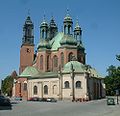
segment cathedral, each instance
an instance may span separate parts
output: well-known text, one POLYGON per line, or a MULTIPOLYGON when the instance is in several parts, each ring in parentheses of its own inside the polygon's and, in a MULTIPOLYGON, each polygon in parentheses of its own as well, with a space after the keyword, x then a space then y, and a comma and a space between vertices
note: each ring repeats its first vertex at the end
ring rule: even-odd
POLYGON ((49 23, 46 21, 45 16, 40 26, 40 38, 39 43, 38 43, 36 52, 35 53, 34 35, 33 30, 34 32, 34 25, 29 15, 26 19, 23 28, 23 33, 22 44, 20 50, 20 61, 19 74, 15 80, 14 78, 13 91, 13 96, 16 97, 23 97, 21 98, 27 100, 32 97, 48 98, 52 97, 61 100, 77 100, 86 101, 96 99, 104 98, 105 96, 105 86, 103 77, 96 71, 96 69, 86 64, 86 57, 85 48, 82 41, 82 30, 77 20, 74 28, 73 25, 73 21, 69 13, 66 13, 66 16, 64 17, 63 24, 63 28, 62 32, 58 32, 58 28, 53 17, 51 19, 49 23))

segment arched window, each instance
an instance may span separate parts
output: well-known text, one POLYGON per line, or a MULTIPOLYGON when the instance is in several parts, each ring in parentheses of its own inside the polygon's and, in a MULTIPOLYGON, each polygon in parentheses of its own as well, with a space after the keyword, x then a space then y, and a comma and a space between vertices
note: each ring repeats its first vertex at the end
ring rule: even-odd
POLYGON ((61 66, 63 69, 64 65, 64 53, 62 51, 61 56, 61 66))
POLYGON ((40 58, 40 70, 43 70, 43 55, 41 55, 40 58))
POLYGON ((42 38, 44 38, 44 30, 42 30, 42 38))
POLYGON ((68 58, 68 62, 72 61, 73 55, 72 51, 70 54, 69 52, 68 58))
POLYGON ((64 27, 64 34, 66 34, 66 24, 64 27))
POLYGON ((35 85, 33 89, 34 96, 35 95, 37 95, 38 89, 37 91, 37 86, 35 85))
POLYGON ((76 88, 81 88, 81 81, 77 81, 76 84, 76 88))
POLYGON ((27 91, 27 83, 24 83, 24 85, 23 90, 26 91, 27 91))
POLYGON ((44 87, 44 94, 46 94, 47 96, 48 92, 48 86, 46 84, 44 87))
POLYGON ((71 27, 72 26, 68 25, 68 34, 72 33, 71 32, 71 27))
POLYGON ((68 80, 67 82, 66 80, 64 84, 65 88, 70 88, 68 80))
POLYGON ((57 67, 58 67, 58 59, 56 55, 53 57, 53 63, 54 65, 52 66, 57 67))
POLYGON ((56 96, 57 92, 57 85, 54 85, 53 88, 53 94, 55 94, 56 96))
POLYGON ((47 57, 47 71, 49 68, 49 54, 47 57))

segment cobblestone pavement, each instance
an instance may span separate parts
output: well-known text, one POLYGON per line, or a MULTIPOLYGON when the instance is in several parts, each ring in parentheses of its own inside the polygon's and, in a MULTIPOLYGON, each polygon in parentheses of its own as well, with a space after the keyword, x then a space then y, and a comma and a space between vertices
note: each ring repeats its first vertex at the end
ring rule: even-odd
POLYGON ((91 101, 84 103, 79 102, 61 101, 56 102, 58 103, 41 102, 29 102, 25 101, 14 103, 11 110, 0 110, 0 116, 119 116, 120 114, 120 105, 110 105, 108 106, 106 102, 106 99, 102 100, 97 100, 91 101))

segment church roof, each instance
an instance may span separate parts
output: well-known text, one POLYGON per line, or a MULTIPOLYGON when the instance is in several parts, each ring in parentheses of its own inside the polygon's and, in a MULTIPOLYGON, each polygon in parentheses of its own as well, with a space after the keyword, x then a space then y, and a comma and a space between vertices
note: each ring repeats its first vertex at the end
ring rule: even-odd
POLYGON ((51 50, 57 50, 61 45, 60 46, 60 41, 63 37, 65 35, 61 32, 57 34, 50 42, 51 46, 51 50))
POLYGON ((30 77, 36 75, 38 75, 40 72, 38 69, 32 66, 27 66, 29 67, 26 67, 24 71, 18 76, 21 77, 30 77))
POLYGON ((104 77, 94 68, 90 68, 91 76, 94 77, 104 77))
POLYGON ((81 63, 77 61, 71 61, 67 63, 67 65, 66 63, 62 72, 65 73, 70 73, 71 71, 71 63, 73 66, 74 72, 81 72, 79 73, 85 72, 85 65, 84 65, 81 63))
POLYGON ((53 78, 58 76, 58 73, 56 72, 42 72, 40 71, 36 68, 32 66, 29 66, 25 68, 25 70, 17 77, 25 77, 30 79, 34 79, 38 78, 36 79, 43 78, 47 78, 52 77, 53 78))
POLYGON ((90 67, 89 70, 86 70, 86 65, 84 65, 81 63, 77 61, 71 61, 66 64, 65 65, 63 70, 62 73, 70 73, 72 71, 71 68, 71 63, 73 66, 74 72, 77 73, 90 73, 91 78, 92 77, 100 78, 104 77, 94 68, 90 67))
POLYGON ((77 42, 75 38, 71 35, 64 35, 64 33, 63 32, 59 32, 50 42, 51 48, 51 50, 58 50, 58 48, 59 48, 63 45, 68 45, 69 46, 70 45, 78 47, 77 46, 77 42))

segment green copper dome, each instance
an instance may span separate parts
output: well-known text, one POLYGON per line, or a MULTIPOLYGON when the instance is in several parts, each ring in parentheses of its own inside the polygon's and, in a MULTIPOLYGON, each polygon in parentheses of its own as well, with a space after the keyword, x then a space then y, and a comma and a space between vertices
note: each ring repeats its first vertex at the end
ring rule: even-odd
POLYGON ((39 50, 40 49, 44 49, 45 48, 46 49, 50 49, 51 47, 48 41, 43 39, 42 39, 38 45, 37 49, 39 50))
POLYGON ((77 45, 77 42, 75 38, 74 39, 72 35, 64 35, 61 41, 60 42, 61 45, 77 45))
POLYGON ((72 19, 69 14, 69 10, 67 8, 67 13, 64 19, 64 22, 72 22, 72 19))
POLYGON ((74 72, 85 72, 85 68, 86 69, 84 65, 81 63, 77 61, 71 61, 66 64, 65 65, 63 71, 63 73, 70 73, 71 71, 71 63, 73 66, 74 72))

